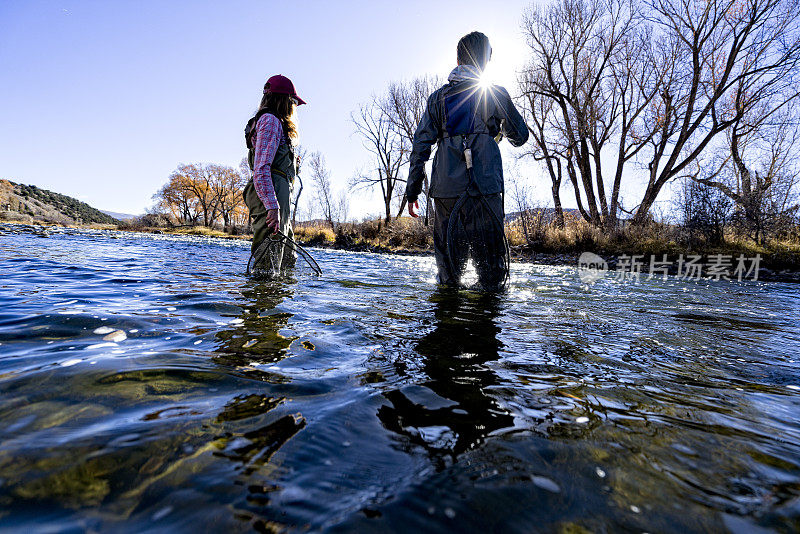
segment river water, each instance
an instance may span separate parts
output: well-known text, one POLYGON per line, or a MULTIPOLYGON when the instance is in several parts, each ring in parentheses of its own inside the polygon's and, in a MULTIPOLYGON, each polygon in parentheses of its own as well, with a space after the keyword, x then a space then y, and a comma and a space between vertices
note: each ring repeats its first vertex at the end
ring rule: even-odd
POLYGON ((0 242, 0 530, 127 532, 320 530, 335 531, 749 532, 759 528, 786 533, 800 529, 800 294, 796 285, 758 282, 602 279, 587 287, 572 268, 515 263, 509 292, 500 296, 436 291, 433 258, 312 250, 325 273, 319 278, 302 268, 289 280, 266 282, 245 278, 248 242, 52 229, 48 238, 31 228, 2 226, 0 242))

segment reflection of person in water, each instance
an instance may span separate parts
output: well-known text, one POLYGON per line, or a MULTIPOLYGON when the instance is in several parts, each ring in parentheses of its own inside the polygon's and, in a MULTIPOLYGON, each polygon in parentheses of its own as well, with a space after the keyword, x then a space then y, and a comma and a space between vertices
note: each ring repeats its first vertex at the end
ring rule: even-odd
MULTIPOLYGON (((230 374, 240 375, 252 380, 253 386, 230 399, 209 426, 216 429, 219 436, 215 456, 225 458, 241 465, 238 482, 247 488, 246 500, 250 506, 268 506, 270 494, 278 488, 271 476, 273 455, 307 425, 305 418, 296 413, 286 413, 285 404, 287 398, 275 392, 273 385, 288 382, 286 377, 264 370, 253 364, 278 362, 286 357, 292 339, 281 335, 279 331, 287 326, 291 315, 286 313, 276 313, 275 309, 284 299, 292 297, 292 287, 284 280, 251 280, 240 290, 243 297, 242 313, 230 328, 217 333, 218 344, 213 360, 230 374)), ((252 517, 255 528, 262 522, 254 511, 241 517, 252 517)))
POLYGON ((289 322, 290 314, 272 312, 285 298, 291 297, 293 292, 291 286, 284 281, 273 280, 253 281, 249 282, 242 288, 241 293, 245 300, 242 313, 233 328, 219 332, 216 336, 219 342, 214 359, 217 363, 232 366, 245 366, 255 363, 267 363, 276 362, 284 358, 292 340, 283 336, 279 333, 289 322))
POLYGON ((436 322, 434 330, 420 339, 416 347, 417 352, 423 357, 423 371, 429 379, 421 383, 439 396, 454 403, 444 407, 428 406, 415 402, 398 389, 384 394, 392 405, 380 408, 378 415, 386 428, 408 437, 411 442, 424 447, 435 457, 445 453, 457 455, 479 444, 490 432, 513 425, 513 417, 500 407, 493 398, 485 393, 486 388, 498 383, 497 376, 483 364, 498 359, 502 343, 496 338, 500 330, 496 323, 499 302, 496 295, 470 293, 442 289, 433 296, 436 322))

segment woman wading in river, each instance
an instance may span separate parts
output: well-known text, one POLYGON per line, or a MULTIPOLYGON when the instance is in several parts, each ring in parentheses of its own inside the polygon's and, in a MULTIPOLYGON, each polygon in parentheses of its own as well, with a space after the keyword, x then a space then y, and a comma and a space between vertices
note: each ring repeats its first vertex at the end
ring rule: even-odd
POLYGON ((265 240, 276 234, 282 238, 293 238, 290 213, 290 200, 299 161, 295 155, 297 132, 293 118, 297 106, 305 103, 297 94, 290 78, 280 75, 270 77, 264 88, 264 93, 257 113, 249 120, 245 129, 245 137, 249 152, 248 161, 253 175, 244 190, 244 200, 249 210, 252 221, 254 236, 251 250, 256 262, 255 268, 259 271, 277 274, 293 266, 295 261, 294 251, 281 240, 277 240, 265 248, 260 248, 265 240))

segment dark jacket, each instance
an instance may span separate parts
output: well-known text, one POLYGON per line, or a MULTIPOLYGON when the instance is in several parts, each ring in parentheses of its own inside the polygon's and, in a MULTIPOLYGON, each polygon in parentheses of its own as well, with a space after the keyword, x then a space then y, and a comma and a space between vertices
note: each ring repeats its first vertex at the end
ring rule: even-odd
POLYGON ((508 93, 503 87, 493 86, 489 89, 482 89, 472 80, 449 82, 429 97, 426 109, 414 135, 406 193, 409 202, 415 201, 421 192, 426 163, 430 156, 432 145, 438 142, 433 164, 429 195, 434 198, 457 198, 466 190, 469 183, 464 156, 463 139, 473 153, 473 176, 479 192, 485 195, 503 192, 504 188, 501 156, 498 144, 494 138, 501 133, 516 147, 523 145, 528 139, 528 130, 522 117, 515 107, 508 93))

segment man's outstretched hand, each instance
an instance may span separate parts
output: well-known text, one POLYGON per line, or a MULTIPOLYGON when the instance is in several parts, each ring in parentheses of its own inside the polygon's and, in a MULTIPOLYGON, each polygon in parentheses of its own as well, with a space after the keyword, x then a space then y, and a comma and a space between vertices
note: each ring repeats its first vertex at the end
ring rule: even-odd
POLYGON ((279 209, 268 209, 266 215, 266 220, 265 220, 267 228, 273 232, 271 233, 276 233, 279 229, 279 222, 280 218, 279 209))
POLYGON ((419 210, 419 205, 418 201, 408 202, 408 212, 410 216, 414 218, 418 218, 419 216, 416 212, 415 210, 419 210))

